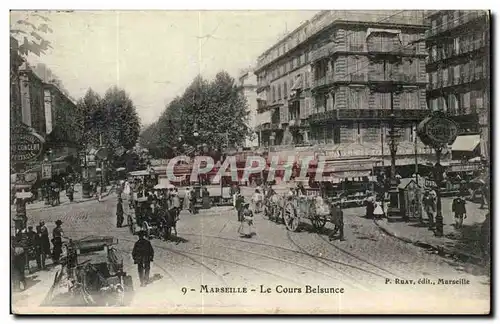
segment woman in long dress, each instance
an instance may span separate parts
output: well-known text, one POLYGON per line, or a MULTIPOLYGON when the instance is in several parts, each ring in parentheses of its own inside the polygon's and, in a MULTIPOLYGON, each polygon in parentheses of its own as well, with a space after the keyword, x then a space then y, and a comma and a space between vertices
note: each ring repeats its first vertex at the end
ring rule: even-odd
POLYGON ((241 223, 239 228, 238 231, 240 235, 247 238, 251 238, 253 234, 255 234, 253 226, 254 217, 252 212, 249 208, 249 203, 244 203, 243 206, 241 223))
POLYGON ((384 212, 382 208, 381 202, 376 201, 375 203, 375 207, 373 213, 375 219, 379 219, 383 218, 384 214, 384 212))

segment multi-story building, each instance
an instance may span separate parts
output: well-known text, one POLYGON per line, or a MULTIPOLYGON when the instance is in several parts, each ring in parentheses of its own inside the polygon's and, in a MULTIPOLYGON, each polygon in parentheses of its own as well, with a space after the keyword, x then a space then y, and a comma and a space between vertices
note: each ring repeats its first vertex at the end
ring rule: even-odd
MULTIPOLYGON (((398 155, 414 155, 415 125, 429 114, 426 99, 426 51, 424 37, 426 28, 423 11, 373 11, 323 11, 304 23, 260 56, 255 71, 258 81, 257 89, 259 116, 258 132, 263 145, 310 144, 334 152, 339 156, 374 156, 389 155, 388 136, 389 124, 394 123, 400 135, 398 139, 398 155)), ((431 152, 420 143, 417 149, 422 154, 431 152)))
POLYGON ((46 125, 43 90, 44 84, 42 80, 32 71, 27 62, 24 62, 20 68, 19 72, 20 94, 21 103, 20 108, 21 112, 20 116, 23 123, 33 128, 38 133, 44 137, 46 133, 46 125))
MULTIPOLYGON (((257 109, 257 96, 256 91, 257 85, 257 81, 256 77, 251 68, 249 68, 242 71, 238 79, 238 85, 243 94, 247 101, 249 114, 248 119, 248 126, 251 130, 255 130, 256 125, 257 109)), ((250 137, 246 139, 245 143, 245 147, 253 147, 258 146, 258 138, 256 133, 252 133, 250 137)))
POLYGON ((50 148, 55 156, 66 156, 70 155, 77 156, 81 132, 78 128, 82 126, 78 123, 78 117, 76 104, 69 98, 55 85, 50 83, 46 83, 43 90, 44 98, 44 105, 47 135, 47 144, 50 148))
POLYGON ((446 111, 459 125, 460 136, 453 145, 454 155, 462 155, 469 158, 476 154, 489 155, 489 136, 490 74, 490 24, 488 11, 471 11, 454 10, 450 11, 430 11, 426 17, 429 28, 426 34, 426 44, 428 51, 427 71, 429 76, 429 81, 427 93, 429 107, 433 110, 446 111))

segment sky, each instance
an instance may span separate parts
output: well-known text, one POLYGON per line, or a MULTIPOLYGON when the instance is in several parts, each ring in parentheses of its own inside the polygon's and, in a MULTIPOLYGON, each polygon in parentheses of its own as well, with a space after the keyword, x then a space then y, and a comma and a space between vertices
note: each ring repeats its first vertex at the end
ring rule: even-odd
MULTIPOLYGON (((91 11, 57 12, 43 12, 43 16, 50 18, 49 25, 53 32, 43 36, 51 42, 53 49, 40 57, 30 55, 29 60, 32 64, 44 63, 57 75, 71 95, 77 99, 83 96, 89 87, 102 95, 111 86, 116 85, 126 90, 135 104, 143 126, 155 121, 174 97, 182 94, 185 89, 198 74, 210 79, 219 71, 226 70, 234 77, 243 69, 255 64, 257 57, 283 36, 286 31, 290 32, 302 22, 312 17, 318 11, 91 11)), ((27 16, 27 12, 11 12, 11 27, 20 19, 27 16)), ((34 23, 41 21, 30 13, 29 17, 34 23)))

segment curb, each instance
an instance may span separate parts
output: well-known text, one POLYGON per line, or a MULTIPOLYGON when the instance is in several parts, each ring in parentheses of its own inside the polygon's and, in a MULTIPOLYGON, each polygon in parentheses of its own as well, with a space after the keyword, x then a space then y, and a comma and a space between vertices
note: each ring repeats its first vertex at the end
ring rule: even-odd
MULTIPOLYGON (((44 209, 61 207, 70 206, 76 204, 87 202, 94 200, 97 201, 97 198, 93 197, 89 198, 87 198, 79 200, 75 200, 72 202, 70 202, 62 204, 56 206, 46 205, 41 206, 43 207, 28 208, 26 209, 27 211, 34 210, 39 210, 44 209)), ((110 193, 108 193, 104 195, 101 197, 104 198, 110 195, 110 193)))
POLYGON ((483 264, 483 258, 479 257, 463 252, 457 250, 453 250, 443 247, 445 246, 439 245, 431 244, 417 240, 414 240, 401 236, 379 224, 379 220, 374 220, 375 225, 383 232, 390 236, 395 238, 399 240, 413 245, 419 247, 436 251, 441 255, 447 255, 456 256, 460 259, 464 261, 468 261, 472 263, 479 264, 483 264))

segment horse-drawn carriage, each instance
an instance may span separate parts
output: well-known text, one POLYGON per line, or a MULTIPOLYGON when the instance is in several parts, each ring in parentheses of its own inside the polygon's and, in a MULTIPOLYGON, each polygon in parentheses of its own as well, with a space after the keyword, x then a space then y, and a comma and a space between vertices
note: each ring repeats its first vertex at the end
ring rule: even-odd
MULTIPOLYGON (((152 200, 151 200, 146 197, 142 197, 137 199, 133 209, 130 210, 127 219, 127 223, 129 227, 131 234, 135 235, 140 231, 144 231, 147 237, 166 238, 168 234, 167 229, 164 223, 164 219, 161 217, 155 217, 151 207, 152 200)), ((155 208, 163 208, 158 206, 155 208)))
POLYGON ((53 284, 44 300, 43 305, 50 306, 122 306, 126 305, 133 290, 132 278, 123 269, 123 261, 118 255, 118 251, 112 246, 117 244, 118 240, 113 237, 88 237, 77 241, 70 241, 63 244, 63 255, 61 259, 62 269, 56 273, 53 284))

